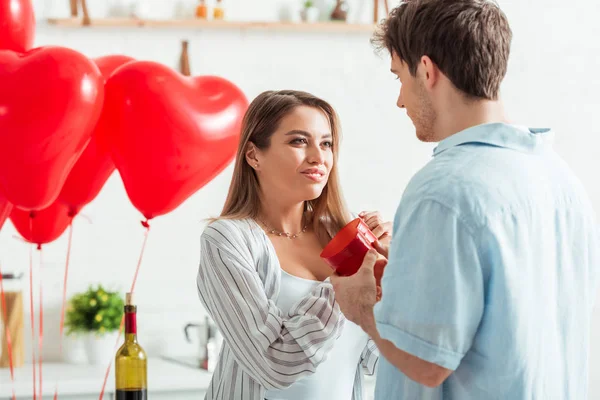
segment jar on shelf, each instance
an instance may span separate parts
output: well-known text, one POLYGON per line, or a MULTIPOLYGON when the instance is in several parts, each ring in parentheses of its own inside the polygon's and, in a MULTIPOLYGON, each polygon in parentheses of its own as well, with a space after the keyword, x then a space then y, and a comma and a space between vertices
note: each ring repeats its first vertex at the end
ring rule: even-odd
POLYGON ((199 0, 199 2, 196 8, 195 14, 196 18, 203 19, 207 19, 208 14, 208 10, 206 5, 205 0, 199 0))
POLYGON ((224 18, 224 10, 222 2, 222 0, 216 0, 216 4, 213 11, 213 19, 218 20, 223 20, 224 18))
POLYGON ((196 17, 197 10, 197 6, 193 3, 191 3, 185 0, 179 0, 175 3, 174 12, 174 18, 179 19, 192 19, 196 17))

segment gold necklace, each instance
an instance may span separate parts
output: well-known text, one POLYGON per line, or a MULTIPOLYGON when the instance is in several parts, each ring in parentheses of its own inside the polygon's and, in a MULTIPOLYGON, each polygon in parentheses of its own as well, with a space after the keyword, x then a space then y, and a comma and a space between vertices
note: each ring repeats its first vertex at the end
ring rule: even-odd
POLYGON ((305 233, 307 229, 307 224, 305 224, 303 229, 299 232, 294 234, 291 234, 287 232, 281 232, 271 228, 270 226, 265 223, 262 219, 258 219, 261 224, 265 227, 268 233, 279 236, 285 236, 290 239, 294 239, 298 237, 303 233, 305 233))

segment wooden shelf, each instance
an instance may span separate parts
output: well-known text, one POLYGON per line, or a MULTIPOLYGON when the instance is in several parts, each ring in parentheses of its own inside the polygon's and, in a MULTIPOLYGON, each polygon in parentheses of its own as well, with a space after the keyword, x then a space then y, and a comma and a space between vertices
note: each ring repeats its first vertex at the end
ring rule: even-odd
POLYGON ((92 19, 90 25, 84 26, 81 18, 49 18, 48 23, 55 26, 72 28, 109 27, 137 27, 160 28, 192 28, 216 30, 230 30, 234 29, 243 30, 262 30, 285 31, 308 32, 373 32, 376 27, 372 24, 355 24, 340 22, 317 22, 313 23, 273 22, 255 22, 200 20, 196 19, 152 20, 125 18, 114 18, 92 19))

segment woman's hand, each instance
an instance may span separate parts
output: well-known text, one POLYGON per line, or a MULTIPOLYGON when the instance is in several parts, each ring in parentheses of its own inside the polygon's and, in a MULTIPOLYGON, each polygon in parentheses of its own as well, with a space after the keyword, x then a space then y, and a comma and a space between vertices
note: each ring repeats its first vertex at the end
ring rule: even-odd
MULTIPOLYGON (((377 240, 373 245, 376 251, 387 259, 389 250, 389 246, 392 236, 392 229, 393 225, 392 222, 384 222, 379 212, 375 211, 369 212, 364 211, 359 214, 359 216, 365 223, 377 238, 377 240)), ((376 302, 380 301, 382 294, 381 287, 376 285, 376 302)))
POLYGON ((384 222, 381 215, 378 211, 372 211, 370 212, 364 211, 359 214, 359 216, 365 223, 377 238, 381 245, 386 247, 388 246, 392 236, 392 221, 384 222))

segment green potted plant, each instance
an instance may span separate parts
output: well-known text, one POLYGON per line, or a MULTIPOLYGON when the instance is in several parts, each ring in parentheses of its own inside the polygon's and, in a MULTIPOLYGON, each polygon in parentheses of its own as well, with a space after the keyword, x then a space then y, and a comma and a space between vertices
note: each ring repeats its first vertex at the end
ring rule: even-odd
POLYGON ((120 324, 122 319, 124 302, 119 293, 106 290, 101 284, 94 288, 91 284, 86 291, 73 295, 69 300, 65 318, 66 335, 76 335, 83 338, 85 351, 89 362, 93 364, 105 364, 113 354, 114 347, 118 337, 120 324))
POLYGON ((313 0, 305 0, 303 4, 303 7, 301 11, 301 17, 302 21, 307 22, 315 22, 318 20, 319 16, 319 10, 315 5, 313 0))

